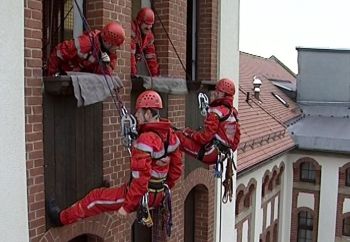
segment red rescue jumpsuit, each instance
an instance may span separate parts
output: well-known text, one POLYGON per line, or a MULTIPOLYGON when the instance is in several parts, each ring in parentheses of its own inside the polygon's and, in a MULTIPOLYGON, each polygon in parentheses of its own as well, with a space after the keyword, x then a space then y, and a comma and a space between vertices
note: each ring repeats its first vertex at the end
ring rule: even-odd
POLYGON ((230 148, 234 151, 236 150, 240 140, 240 133, 239 124, 237 118, 237 110, 232 105, 234 100, 228 96, 223 98, 217 99, 212 102, 209 107, 208 114, 204 122, 204 129, 200 131, 188 130, 184 133, 181 131, 176 132, 181 142, 180 149, 185 152, 209 165, 217 163, 218 151, 213 143, 214 140, 219 141, 222 146, 230 148), (199 157, 200 149, 204 149, 203 157, 199 157))
POLYGON ((142 35, 140 28, 136 20, 132 22, 131 28, 132 32, 131 37, 131 75, 134 76, 137 74, 137 62, 143 58, 141 53, 143 53, 147 63, 149 69, 152 76, 159 76, 159 65, 157 59, 155 47, 154 42, 154 34, 150 31, 147 35, 142 35))
MULTIPOLYGON (((134 143, 132 148, 131 161, 131 168, 132 178, 130 183, 116 188, 98 188, 93 190, 85 197, 60 213, 60 220, 62 224, 69 224, 86 217, 93 216, 106 211, 117 211, 121 206, 129 213, 136 211, 138 209, 142 196, 148 191, 150 179, 156 180, 165 179, 165 182, 171 189, 182 174, 182 154, 179 149, 179 140, 171 128, 171 124, 166 119, 156 123, 147 123, 142 125, 139 129, 140 135, 134 143), (163 156, 165 152, 164 142, 168 140, 167 156, 161 159, 156 159, 163 156)), ((157 207, 163 202, 164 192, 155 193, 149 192, 149 207, 157 207)))
POLYGON ((87 72, 99 74, 104 74, 111 75, 116 65, 117 61, 117 56, 115 52, 111 53, 107 50, 103 50, 101 45, 102 41, 100 35, 100 30, 95 30, 90 32, 86 32, 82 35, 75 39, 71 40, 67 40, 60 43, 54 48, 50 55, 48 66, 48 75, 54 75, 59 72, 59 73, 70 71, 87 72), (104 65, 99 64, 100 54, 100 50, 107 53, 110 58, 110 62, 108 65, 104 65))

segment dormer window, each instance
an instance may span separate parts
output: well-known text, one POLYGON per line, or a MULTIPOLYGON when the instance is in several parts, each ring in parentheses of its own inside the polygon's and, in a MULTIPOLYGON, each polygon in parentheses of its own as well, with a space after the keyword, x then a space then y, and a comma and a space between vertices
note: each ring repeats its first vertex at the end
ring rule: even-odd
POLYGON ((283 99, 282 97, 277 94, 276 94, 273 92, 270 93, 278 100, 286 107, 290 107, 289 106, 288 102, 283 99))

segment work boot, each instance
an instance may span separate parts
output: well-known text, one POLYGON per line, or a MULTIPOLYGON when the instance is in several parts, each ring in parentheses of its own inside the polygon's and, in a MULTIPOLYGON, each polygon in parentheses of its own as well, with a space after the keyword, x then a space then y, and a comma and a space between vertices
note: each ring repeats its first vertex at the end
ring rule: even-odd
POLYGON ((47 205, 47 210, 48 216, 50 220, 51 223, 54 227, 61 226, 63 225, 60 220, 60 209, 57 204, 55 200, 51 198, 48 202, 47 205))

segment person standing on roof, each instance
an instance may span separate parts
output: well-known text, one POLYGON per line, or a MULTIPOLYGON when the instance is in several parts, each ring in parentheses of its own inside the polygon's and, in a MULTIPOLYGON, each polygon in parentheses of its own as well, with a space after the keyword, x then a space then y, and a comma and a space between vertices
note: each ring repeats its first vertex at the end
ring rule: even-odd
POLYGON ((215 88, 214 95, 214 100, 209 105, 208 114, 204 121, 204 128, 198 131, 188 128, 176 132, 181 142, 180 149, 195 158, 209 165, 216 164, 218 160, 219 153, 226 152, 230 149, 234 152, 236 150, 240 140, 240 127, 238 121, 238 112, 233 106, 233 97, 235 93, 235 86, 232 80, 225 78, 218 81, 215 88))
POLYGON ((87 217, 93 216, 106 211, 117 211, 122 217, 139 209, 140 202, 144 195, 148 193, 148 204, 150 209, 159 207, 162 203, 165 195, 165 189, 171 189, 180 177, 183 169, 182 158, 182 153, 179 149, 180 142, 175 134, 169 121, 159 117, 159 110, 163 108, 161 97, 157 92, 148 90, 140 94, 136 101, 136 111, 135 116, 138 122, 138 128, 139 136, 133 143, 131 154, 131 178, 130 182, 120 187, 112 188, 98 188, 93 190, 81 200, 72 205, 72 206, 61 211, 53 200, 49 201, 48 206, 48 214, 52 222, 55 226, 70 224, 87 217))
POLYGON ((153 10, 150 8, 142 8, 138 13, 136 19, 132 22, 131 27, 131 76, 135 76, 138 72, 137 65, 140 61, 144 61, 151 76, 157 76, 160 74, 159 69, 159 65, 157 59, 156 51, 154 43, 154 36, 151 29, 153 25, 155 20, 155 16, 153 10))
POLYGON ((67 40, 60 43, 53 49, 50 55, 48 63, 48 75, 64 74, 68 71, 86 72, 111 75, 117 64, 117 59, 116 50, 124 43, 125 37, 125 32, 122 26, 118 23, 114 22, 110 22, 101 30, 95 30, 83 33, 82 35, 77 38, 71 40, 67 40))

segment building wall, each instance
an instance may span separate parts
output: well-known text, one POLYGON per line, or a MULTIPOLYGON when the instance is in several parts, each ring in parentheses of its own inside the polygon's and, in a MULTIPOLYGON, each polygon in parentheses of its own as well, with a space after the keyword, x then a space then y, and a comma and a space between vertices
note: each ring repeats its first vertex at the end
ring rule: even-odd
POLYGON ((28 209, 29 225, 29 235, 31 241, 39 241, 40 237, 45 233, 45 205, 44 182, 43 135, 43 121, 42 95, 41 91, 42 85, 42 7, 42 1, 36 0, 31 1, 24 1, 24 21, 25 25, 24 34, 24 59, 25 111, 26 158, 27 174, 28 209))
MULTIPOLYGON (((256 184, 254 200, 248 210, 243 208, 236 217, 235 238, 237 242, 244 241, 266 241, 267 232, 271 236, 269 241, 273 241, 273 229, 277 223, 278 228, 278 241, 297 241, 298 231, 298 212, 303 209, 311 212, 314 219, 313 241, 344 241, 350 238, 342 235, 343 223, 343 218, 347 216, 349 211, 350 191, 349 187, 345 186, 345 170, 350 167, 350 158, 346 155, 315 152, 309 152, 297 150, 244 174, 240 175, 237 180, 237 198, 239 195, 239 191, 244 187, 244 194, 247 195, 247 189, 256 179, 256 184), (282 181, 278 192, 274 188, 266 198, 262 198, 261 194, 264 186, 264 176, 273 174, 276 167, 281 167, 282 163, 284 168, 280 181, 282 181), (311 161, 315 162, 316 170, 316 184, 311 184, 299 181, 300 169, 297 169, 302 161, 311 161)), ((239 201, 237 205, 241 210, 243 205, 239 201)))
MULTIPOLYGON (((249 210, 243 210, 236 218, 236 229, 235 230, 238 236, 234 237, 237 242, 243 241, 243 238, 248 237, 248 242, 265 241, 266 236, 269 232, 272 241, 273 228, 277 223, 279 227, 278 231, 279 241, 289 241, 282 239, 283 235, 282 230, 288 221, 288 217, 285 218, 284 210, 288 208, 289 202, 285 200, 286 198, 285 194, 288 189, 287 174, 285 173, 287 161, 287 155, 284 155, 274 160, 267 162, 251 171, 248 171, 243 173, 237 177, 237 192, 239 192, 242 186, 246 188, 255 183, 255 196, 252 196, 252 202, 249 210), (240 235, 241 233, 242 226, 237 226, 240 222, 245 221, 244 217, 249 218, 249 222, 248 235, 240 235), (263 186, 265 190, 264 197, 262 197, 262 192, 263 186), (269 182, 272 181, 273 183, 269 190, 269 182), (248 214, 241 216, 243 214, 248 212, 248 214)), ((237 205, 242 208, 241 202, 237 205)))
POLYGON ((297 100, 301 103, 326 102, 350 103, 350 84, 349 80, 350 70, 348 67, 350 60, 350 50, 323 49, 301 48, 297 48, 298 52, 298 69, 297 96, 297 100))
MULTIPOLYGON (((218 48, 218 79, 225 77, 233 79, 238 88, 239 82, 239 0, 221 0, 219 3, 219 22, 218 37, 219 41, 218 48)), ((221 198, 220 193, 217 193, 216 208, 217 208, 216 213, 216 241, 221 242, 231 241, 234 236, 235 217, 234 213, 235 203, 235 198, 232 202, 221 205, 221 198)), ((234 104, 237 108, 238 102, 238 92, 236 92, 234 104)), ((219 192, 221 188, 221 183, 218 182, 216 187, 219 192)), ((236 187, 235 179, 232 187, 236 187)), ((237 164, 237 156, 235 156, 235 161, 237 164)))
POLYGON ((24 120, 24 62, 24 41, 23 37, 24 29, 24 10, 23 1, 15 0, 2 5, 0 12, 1 31, 0 46, 0 50, 3 58, 0 59, 0 70, 1 74, 0 81, 1 85, 0 94, 1 99, 0 104, 0 163, 1 167, 0 172, 0 188, 1 192, 0 196, 1 204, 0 213, 1 219, 0 232, 2 241, 28 241, 29 237, 28 228, 27 198, 26 187, 25 153, 24 120))
MULTIPOLYGON (((341 236, 342 218, 343 208, 344 197, 338 187, 341 180, 339 175, 340 173, 340 169, 350 161, 349 157, 345 155, 314 152, 299 151, 295 151, 289 155, 289 162, 294 163, 307 160, 314 160, 320 167, 320 173, 315 177, 319 180, 319 184, 316 179, 316 185, 310 184, 294 183, 293 194, 293 203, 292 216, 298 213, 299 209, 306 208, 314 212, 314 217, 317 221, 317 226, 314 232, 315 237, 313 241, 336 241, 336 231, 338 231, 338 235, 341 236)), ((293 219, 291 229, 291 241, 296 241, 297 237, 297 219, 293 219)), ((301 172, 295 169, 294 168, 294 172, 301 172)))
MULTIPOLYGON (((42 84, 43 80, 42 71, 42 20, 43 2, 39 0, 24 2, 25 14, 25 47, 24 51, 25 69, 26 128, 27 182, 29 217, 29 231, 30 241, 67 241, 81 235, 88 234, 104 241, 131 241, 132 225, 135 218, 135 213, 124 219, 117 218, 116 213, 106 213, 80 221, 75 224, 53 229, 46 227, 45 214, 45 206, 43 156, 43 109, 42 84)), ((201 214, 206 217, 205 223, 198 224, 200 229, 194 232, 200 241, 213 241, 214 233, 214 181, 211 170, 198 168, 185 178, 180 180, 173 190, 173 222, 172 237, 167 241, 183 241, 184 235, 184 202, 188 193, 197 185, 204 185, 208 192, 201 195, 201 201, 205 201, 207 195, 207 202, 201 202, 201 214)), ((87 1, 87 10, 86 15, 88 22, 92 29, 99 28, 111 20, 118 20, 125 28, 127 37, 125 43, 118 52, 118 66, 116 72, 123 81, 124 87, 121 92, 121 98, 130 111, 130 95, 131 91, 130 68, 130 29, 132 2, 123 0, 119 1, 97 0, 99 1, 87 1)), ((119 128, 119 116, 111 99, 107 99, 103 104, 103 178, 109 181, 111 186, 118 186, 129 180, 129 159, 127 151, 120 145, 119 128)), ((153 1, 153 7, 159 14, 181 58, 185 63, 186 57, 186 42, 184 38, 186 34, 186 16, 187 4, 186 0, 168 1, 153 1)), ((185 74, 177 57, 157 18, 154 27, 155 41, 161 69, 161 75, 185 78, 185 74)), ((185 127, 185 96, 169 95, 165 101, 168 109, 168 117, 176 127, 185 127)), ((235 36, 235 49, 234 62, 225 62, 226 69, 233 64, 238 71, 238 36, 235 36)), ((214 24, 217 18, 217 3, 209 6, 206 10, 211 12, 214 24)), ((216 62, 216 54, 208 59, 210 65, 216 62)), ((233 12, 226 11, 226 16, 231 16, 233 12)), ((238 26, 238 13, 234 18, 238 26)), ((212 40, 208 49, 216 44, 212 40)), ((216 34, 217 25, 211 32, 216 34)), ((238 79, 236 70, 233 78, 238 79)), ((232 56, 225 57, 231 61, 232 56)), ((146 4, 144 0, 141 4, 146 4)))

